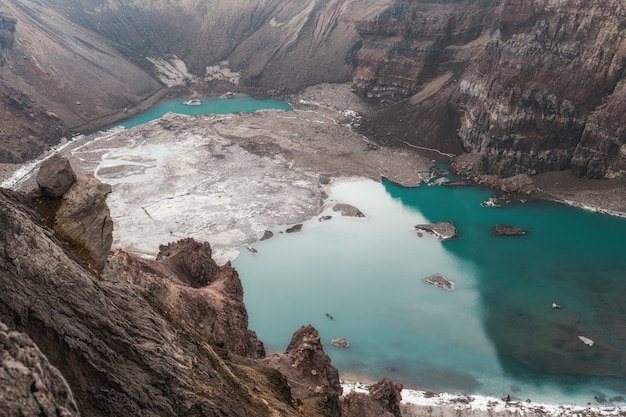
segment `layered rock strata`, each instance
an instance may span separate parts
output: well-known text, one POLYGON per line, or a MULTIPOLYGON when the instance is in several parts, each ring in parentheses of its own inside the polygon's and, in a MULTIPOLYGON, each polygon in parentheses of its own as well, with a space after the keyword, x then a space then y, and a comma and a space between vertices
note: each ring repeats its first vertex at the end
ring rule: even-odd
POLYGON ((572 168, 580 176, 599 178, 621 175, 624 167, 624 156, 621 148, 626 142, 626 135, 622 132, 623 86, 626 64, 626 36, 623 31, 626 12, 621 1, 610 1, 594 5, 576 0, 561 2, 517 1, 505 0, 499 8, 498 27, 493 30, 482 55, 473 62, 472 69, 459 84, 459 104, 463 110, 459 135, 466 149, 481 154, 483 169, 504 176, 572 168))
POLYGON ((624 175, 626 138, 621 117, 625 109, 624 81, 626 64, 625 9, 621 2, 614 0, 599 4, 573 0, 558 2, 508 0, 494 1, 411 2, 398 0, 384 12, 358 26, 364 45, 357 55, 358 63, 353 84, 365 96, 388 102, 388 108, 362 123, 365 129, 385 143, 410 145, 433 150, 432 156, 444 160, 463 151, 477 154, 471 168, 474 173, 488 173, 506 177, 522 173, 531 174, 571 168, 577 175, 592 178, 612 178, 624 175))

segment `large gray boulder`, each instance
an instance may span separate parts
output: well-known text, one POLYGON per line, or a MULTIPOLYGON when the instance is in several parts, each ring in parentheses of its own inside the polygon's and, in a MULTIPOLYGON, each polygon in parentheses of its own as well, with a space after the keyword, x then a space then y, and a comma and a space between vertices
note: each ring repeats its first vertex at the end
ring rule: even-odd
POLYGON ((70 164, 69 160, 58 155, 54 155, 42 163, 38 172, 36 179, 37 184, 44 196, 52 198, 60 198, 76 181, 76 176, 70 164))

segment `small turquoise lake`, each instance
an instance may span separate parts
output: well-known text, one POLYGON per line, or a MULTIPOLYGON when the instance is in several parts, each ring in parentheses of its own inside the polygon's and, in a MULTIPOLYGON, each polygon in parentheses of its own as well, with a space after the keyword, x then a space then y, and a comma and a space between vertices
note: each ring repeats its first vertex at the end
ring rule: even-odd
POLYGON ((319 330, 327 352, 345 379, 376 380, 386 375, 408 387, 463 394, 510 395, 513 399, 549 403, 625 405, 626 387, 626 220, 556 203, 541 201, 509 204, 499 208, 480 206, 492 193, 480 187, 429 187, 405 188, 386 181, 357 180, 341 182, 332 187, 325 213, 334 217, 329 221, 307 220, 299 234, 280 234, 254 245, 257 255, 244 250, 234 263, 243 282, 251 329, 256 331, 270 353, 284 351, 294 330, 309 323, 319 330), (421 238, 412 228, 417 224, 451 220, 459 232, 457 238, 441 241, 425 233, 421 238), (494 237, 490 231, 498 222, 530 230, 529 235, 514 237, 494 237), (336 202, 353 204, 366 214, 366 219, 342 217, 328 208, 336 202), (422 279, 438 272, 457 284, 452 292, 427 284, 422 279), (346 350, 329 344, 332 338, 345 337, 351 344, 346 350), (595 343, 590 348, 578 336, 590 337, 595 343), (563 308, 551 308, 554 302, 563 308))
POLYGON ((122 126, 128 129, 151 121, 159 118, 169 112, 188 115, 218 114, 243 113, 250 113, 261 110, 275 109, 289 111, 293 108, 286 102, 282 100, 272 99, 260 99, 248 96, 238 95, 229 98, 209 97, 203 97, 196 99, 201 103, 196 105, 188 105, 184 102, 191 100, 183 98, 166 100, 140 114, 115 124, 114 126, 122 126))

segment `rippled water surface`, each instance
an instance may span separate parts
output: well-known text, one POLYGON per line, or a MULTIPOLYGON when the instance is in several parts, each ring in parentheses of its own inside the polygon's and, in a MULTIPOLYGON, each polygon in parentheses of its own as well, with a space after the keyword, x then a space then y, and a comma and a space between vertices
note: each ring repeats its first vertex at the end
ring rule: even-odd
POLYGON ((491 193, 478 187, 435 187, 403 188, 388 182, 380 183, 364 180, 339 183, 332 188, 328 205, 338 202, 354 204, 366 214, 366 219, 342 217, 328 209, 322 214, 333 214, 331 221, 308 220, 299 234, 279 234, 269 240, 255 244, 257 255, 245 251, 233 262, 243 280, 250 324, 271 352, 284 350, 294 330, 309 323, 319 329, 327 351, 342 374, 370 380, 388 376, 409 386, 458 393, 477 393, 498 396, 508 393, 515 399, 560 403, 610 402, 624 406, 626 387, 626 220, 549 202, 517 203, 498 208, 480 206, 491 193), (428 235, 419 238, 413 228, 415 224, 451 220, 458 230, 458 238, 442 242, 428 235), (499 222, 530 230, 530 235, 515 237, 493 237, 489 230, 499 222), (456 283, 454 291, 447 291, 425 283, 422 279, 437 272, 456 283), (328 343, 335 337, 345 337, 351 346, 344 350, 328 343), (577 337, 586 336, 596 343, 590 348, 577 337), (552 302, 563 306, 553 310, 552 302))

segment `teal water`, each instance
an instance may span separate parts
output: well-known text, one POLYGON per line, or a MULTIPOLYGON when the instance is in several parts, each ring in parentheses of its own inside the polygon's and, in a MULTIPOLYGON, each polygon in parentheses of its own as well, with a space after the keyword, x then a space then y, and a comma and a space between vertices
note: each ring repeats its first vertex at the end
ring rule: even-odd
POLYGON ((480 206, 491 192, 478 187, 434 187, 404 188, 388 182, 352 181, 336 184, 331 191, 329 205, 333 200, 356 205, 367 215, 366 219, 340 217, 328 209, 324 214, 333 214, 332 220, 320 222, 315 218, 305 223, 301 233, 276 235, 272 239, 255 244, 257 255, 244 251, 234 262, 243 282, 251 329, 256 331, 270 353, 285 350, 292 333, 302 325, 311 324, 319 330, 327 352, 344 377, 376 379, 386 375, 410 387, 457 393, 500 396, 507 393, 515 399, 549 403, 596 404, 601 401, 624 406, 626 386, 626 220, 550 202, 517 203, 498 208, 480 206), (412 229, 415 224, 452 220, 460 233, 456 239, 441 241, 426 235, 420 238, 412 229), (493 237, 489 230, 499 222, 531 230, 530 235, 518 237, 493 237), (421 279, 438 272, 457 283, 454 291, 446 291, 427 284, 421 279), (352 345, 346 350, 329 344, 333 337, 345 337, 352 345), (579 334, 593 339, 596 345, 589 347, 578 339, 579 334), (560 304, 562 309, 551 308, 553 302, 560 304))
POLYGON ((207 97, 198 98, 202 103, 197 106, 184 105, 184 102, 189 99, 173 99, 164 101, 142 113, 114 125, 121 126, 128 129, 149 122, 162 116, 169 112, 188 115, 219 114, 227 114, 239 112, 244 113, 251 113, 259 110, 274 109, 289 111, 293 108, 285 101, 273 99, 259 99, 248 96, 236 96, 229 98, 207 97))

